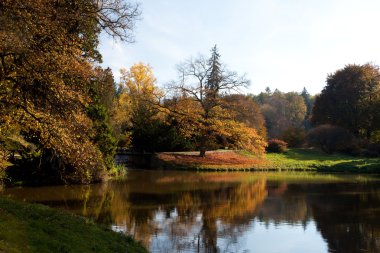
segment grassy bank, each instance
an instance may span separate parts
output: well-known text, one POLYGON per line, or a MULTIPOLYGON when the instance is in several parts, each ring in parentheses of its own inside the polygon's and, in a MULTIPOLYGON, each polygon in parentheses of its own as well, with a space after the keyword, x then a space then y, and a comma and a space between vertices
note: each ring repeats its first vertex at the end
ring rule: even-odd
POLYGON ((133 239, 99 226, 84 218, 67 213, 61 212, 41 205, 29 204, 18 202, 4 198, 0 198, 0 252, 15 253, 21 253, 36 252, 40 253, 57 252, 72 253, 76 252, 80 253, 87 252, 108 252, 113 253, 118 252, 122 253, 129 252, 147 252, 140 244, 135 242, 133 239))
POLYGON ((267 168, 274 168, 282 170, 296 169, 301 170, 314 170, 330 172, 355 172, 359 173, 380 172, 380 158, 355 157, 343 154, 337 154, 329 155, 314 149, 289 149, 285 154, 275 154, 273 153, 265 155, 268 162, 265 166, 267 168))
POLYGON ((219 170, 223 171, 230 170, 294 170, 311 171, 334 172, 350 172, 367 173, 380 172, 380 158, 375 158, 355 157, 341 154, 329 155, 325 154, 320 151, 313 149, 289 149, 286 153, 280 154, 271 153, 267 154, 262 158, 258 158, 242 151, 224 151, 208 152, 205 158, 201 158, 194 152, 162 153, 156 156, 158 166, 168 169, 212 170, 219 170))

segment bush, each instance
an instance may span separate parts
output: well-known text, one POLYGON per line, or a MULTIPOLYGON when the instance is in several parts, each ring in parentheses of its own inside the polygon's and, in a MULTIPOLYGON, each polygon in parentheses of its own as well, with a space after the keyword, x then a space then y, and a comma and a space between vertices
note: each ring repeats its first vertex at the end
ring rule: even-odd
POLYGON ((288 147, 300 147, 304 144, 306 136, 306 134, 304 130, 300 128, 292 127, 284 131, 281 135, 281 139, 285 141, 288 145, 288 147))
POLYGON ((332 154, 337 151, 349 150, 354 147, 354 136, 347 130, 341 127, 325 124, 326 125, 321 125, 315 128, 310 130, 307 136, 307 140, 309 145, 320 148, 327 154, 332 154))
POLYGON ((378 143, 372 143, 367 146, 367 149, 364 154, 365 156, 374 157, 379 157, 380 155, 380 142, 378 143))
POLYGON ((277 139, 272 139, 268 141, 268 145, 266 149, 268 151, 266 152, 277 153, 284 153, 287 149, 288 145, 285 141, 277 139))

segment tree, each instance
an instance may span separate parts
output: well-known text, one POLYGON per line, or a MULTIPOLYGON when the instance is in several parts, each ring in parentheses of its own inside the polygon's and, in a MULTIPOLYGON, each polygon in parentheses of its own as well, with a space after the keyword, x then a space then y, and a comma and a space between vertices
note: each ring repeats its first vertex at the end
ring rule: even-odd
POLYGON ((121 84, 122 90, 116 107, 115 114, 116 124, 123 135, 131 135, 131 143, 134 149, 142 151, 155 151, 155 147, 158 145, 160 134, 158 134, 163 126, 164 116, 160 111, 161 107, 158 106, 164 94, 156 85, 156 79, 150 66, 142 63, 134 64, 129 70, 122 70, 121 84))
POLYGON ((255 102, 252 96, 243 95, 239 94, 232 94, 230 95, 223 96, 223 102, 222 107, 227 109, 231 112, 233 119, 239 122, 243 123, 248 127, 256 129, 259 135, 265 138, 266 136, 266 132, 265 121, 264 117, 261 112, 259 105, 255 102))
POLYGON ((305 129, 310 129, 311 127, 311 125, 310 120, 314 103, 314 96, 311 96, 309 92, 307 90, 305 86, 300 95, 301 95, 304 100, 304 102, 306 106, 306 113, 305 117, 304 124, 305 129))
POLYGON ((348 65, 332 74, 328 75, 326 82, 327 84, 320 95, 317 95, 313 110, 312 121, 313 125, 330 124, 340 126, 349 130, 358 137, 363 137, 369 140, 375 131, 380 129, 380 73, 378 67, 372 64, 354 65, 348 65))
POLYGON ((200 152, 200 156, 204 157, 207 150, 224 144, 233 147, 246 147, 258 153, 262 152, 266 142, 257 134, 256 130, 234 120, 230 112, 227 108, 223 108, 223 96, 247 86, 250 82, 243 76, 238 76, 236 72, 229 71, 220 61, 220 55, 216 46, 211 49, 211 56, 208 60, 203 56, 188 60, 178 66, 178 70, 180 77, 180 81, 172 83, 171 87, 177 96, 177 103, 170 110, 175 113, 181 125, 183 134, 196 142, 200 152))
POLYGON ((306 113, 306 106, 304 101, 302 97, 298 94, 294 92, 283 93, 276 89, 271 95, 267 94, 261 104, 261 109, 266 121, 266 125, 268 132, 268 136, 271 138, 279 138, 285 130, 292 129, 302 129, 306 113))
POLYGON ((87 1, 80 0, 64 1, 56 1, 44 0, 39 1, 5 0, 0 3, 0 78, 0 117, 1 135, 6 135, 10 126, 18 126, 21 135, 35 144, 40 152, 47 153, 59 163, 58 174, 62 181, 87 183, 100 180, 105 171, 105 167, 101 152, 91 139, 92 122, 87 113, 87 107, 92 100, 89 92, 94 75, 94 62, 100 61, 101 57, 97 49, 99 35, 102 30, 125 41, 129 41, 134 23, 139 14, 138 6, 117 0, 87 1))
POLYGON ((111 114, 112 110, 113 100, 115 96, 115 87, 113 75, 111 69, 108 68, 104 70, 99 67, 95 68, 95 77, 93 78, 89 93, 91 98, 91 101, 87 107, 88 115, 93 122, 92 129, 92 134, 90 134, 91 139, 97 146, 101 152, 108 170, 110 170, 114 165, 114 160, 116 148, 116 140, 113 134, 113 129, 112 129, 109 115, 111 114))
POLYGON ((304 100, 307 110, 306 116, 307 118, 310 114, 311 115, 313 104, 313 98, 307 90, 305 86, 300 94, 301 96, 304 100))

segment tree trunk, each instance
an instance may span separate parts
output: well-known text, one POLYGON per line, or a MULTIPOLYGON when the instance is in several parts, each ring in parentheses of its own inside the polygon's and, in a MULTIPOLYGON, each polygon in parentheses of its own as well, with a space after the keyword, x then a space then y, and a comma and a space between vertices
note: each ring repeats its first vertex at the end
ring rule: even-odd
POLYGON ((366 133, 367 140, 368 142, 371 138, 372 132, 371 130, 367 130, 366 133))
POLYGON ((200 157, 205 157, 206 155, 206 148, 205 147, 201 147, 200 150, 200 157))

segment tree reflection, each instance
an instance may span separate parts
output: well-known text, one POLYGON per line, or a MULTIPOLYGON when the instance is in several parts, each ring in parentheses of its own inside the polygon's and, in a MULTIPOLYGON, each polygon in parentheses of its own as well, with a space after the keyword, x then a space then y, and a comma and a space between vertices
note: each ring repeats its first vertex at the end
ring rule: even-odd
POLYGON ((229 234, 231 239, 239 235, 232 235, 237 232, 244 233, 242 229, 233 229, 253 219, 259 205, 263 202, 267 195, 265 179, 261 179, 251 183, 229 184, 222 185, 212 190, 199 188, 170 194, 149 194, 145 193, 143 197, 138 192, 131 192, 128 185, 121 182, 109 182, 86 194, 82 195, 82 214, 89 216, 105 224, 113 224, 115 230, 122 231, 133 236, 147 245, 154 244, 154 248, 164 251, 189 249, 193 251, 212 252, 218 252, 218 233, 229 234), (218 231, 218 227, 223 227, 223 231, 218 231), (89 194, 93 196, 88 199, 89 194))
POLYGON ((379 214, 380 202, 380 192, 377 186, 365 186, 373 189, 369 190, 357 184, 345 184, 347 185, 325 187, 327 186, 319 186, 318 191, 319 195, 310 195, 308 198, 309 205, 311 206, 314 218, 317 224, 317 227, 323 237, 327 241, 330 252, 342 252, 346 253, 365 252, 371 252, 373 253, 380 252, 380 218, 379 214))
POLYGON ((267 224, 271 223, 278 224, 284 223, 293 225, 298 224, 302 224, 305 226, 308 220, 312 219, 311 213, 307 205, 306 196, 307 193, 301 189, 300 189, 298 185, 289 185, 286 183, 282 182, 280 183, 275 183, 269 186, 268 187, 269 197, 262 206, 259 211, 257 215, 260 221, 264 222, 267 224))
POLYGON ((178 195, 178 199, 175 205, 177 218, 171 220, 169 225, 165 227, 163 233, 167 234, 170 242, 172 242, 171 249, 181 250, 190 248, 194 251, 209 252, 218 252, 218 246, 217 240, 222 231, 226 237, 227 232, 233 239, 233 234, 238 232, 243 233, 243 231, 233 228, 238 227, 252 220, 258 207, 264 200, 267 195, 266 186, 266 182, 263 178, 255 182, 230 185, 216 189, 212 191, 208 190, 206 191, 202 190, 185 192, 178 195), (220 227, 224 227, 223 232, 220 227), (182 240, 186 238, 191 240, 182 240))
POLYGON ((90 217, 117 230, 133 236, 157 252, 217 252, 221 251, 230 252, 243 251, 240 240, 252 226, 254 221, 269 225, 285 224, 292 226, 306 225, 313 220, 318 230, 326 241, 330 252, 380 252, 380 187, 375 183, 350 183, 306 182, 268 181, 263 177, 246 180, 237 174, 193 174, 165 172, 154 173, 131 173, 130 181, 112 181, 102 184, 87 186, 69 186, 14 189, 5 189, 4 194, 31 201, 45 204, 74 212, 78 214, 90 217), (235 247, 232 251, 229 247, 235 247))

